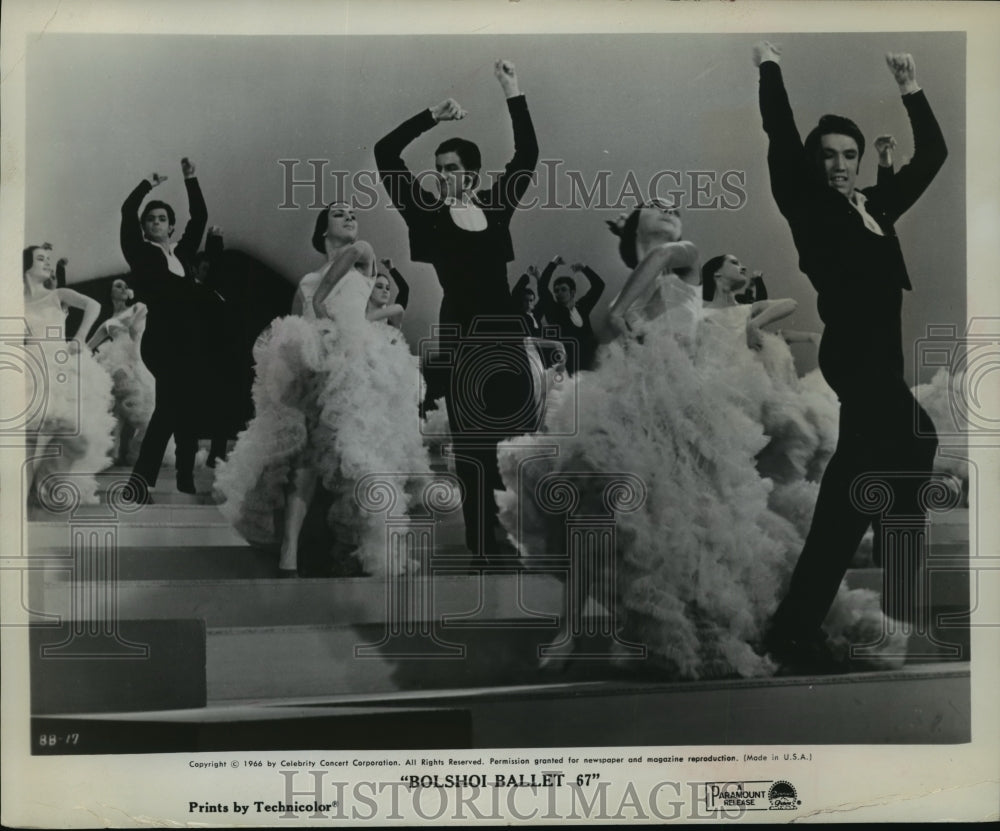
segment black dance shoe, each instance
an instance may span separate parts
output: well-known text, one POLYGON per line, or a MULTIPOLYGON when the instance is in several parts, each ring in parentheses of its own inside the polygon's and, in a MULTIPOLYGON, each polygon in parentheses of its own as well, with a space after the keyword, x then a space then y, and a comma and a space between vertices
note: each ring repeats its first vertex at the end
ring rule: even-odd
POLYGON ((791 636, 781 630, 772 628, 765 636, 762 645, 763 651, 779 665, 779 675, 823 674, 843 673, 850 669, 848 662, 837 657, 831 649, 826 635, 820 630, 810 634, 791 636))
POLYGON ((188 473, 184 474, 178 473, 176 477, 176 486, 178 491, 184 493, 193 495, 197 493, 193 478, 193 473, 188 473))

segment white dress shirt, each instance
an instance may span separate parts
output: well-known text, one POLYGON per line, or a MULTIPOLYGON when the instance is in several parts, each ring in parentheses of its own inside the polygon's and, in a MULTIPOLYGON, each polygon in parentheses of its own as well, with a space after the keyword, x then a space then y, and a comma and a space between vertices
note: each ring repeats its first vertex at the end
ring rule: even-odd
POLYGON ((877 222, 867 211, 865 206, 867 199, 863 193, 855 191, 852 198, 849 200, 852 205, 860 214, 867 229, 880 236, 884 236, 884 233, 877 222))
POLYGON ((452 197, 446 197, 445 202, 449 207, 450 214, 456 226, 464 230, 475 232, 484 231, 487 227, 487 222, 484 212, 475 202, 472 195, 468 193, 463 193, 460 201, 452 197))

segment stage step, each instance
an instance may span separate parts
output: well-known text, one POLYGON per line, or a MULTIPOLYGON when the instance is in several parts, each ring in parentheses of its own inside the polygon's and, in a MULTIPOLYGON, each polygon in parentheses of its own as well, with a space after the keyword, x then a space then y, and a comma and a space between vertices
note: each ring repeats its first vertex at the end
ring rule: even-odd
MULTIPOLYGON (((389 588, 384 578, 293 579, 265 577, 249 579, 134 580, 122 575, 116 589, 118 619, 187 617, 204 619, 209 627, 293 626, 315 624, 371 624, 385 622, 389 588)), ((510 620, 527 615, 524 609, 551 616, 564 613, 564 584, 552 575, 527 573, 523 574, 441 575, 414 578, 412 591, 433 598, 433 606, 421 604, 419 613, 408 619, 437 620, 444 616, 476 612, 483 620, 510 620)), ((74 596, 93 596, 102 588, 98 581, 70 581, 68 572, 52 572, 43 579, 41 571, 31 575, 28 607, 36 612, 69 617, 73 611, 74 596)), ((77 610, 77 618, 87 614, 82 610, 77 610)))
MULTIPOLYGON (((639 747, 786 745, 794 749, 817 744, 957 744, 970 741, 970 674, 968 664, 910 666, 898 671, 811 677, 669 683, 650 681, 553 682, 531 685, 315 698, 296 696, 276 703, 247 699, 210 704, 202 710, 92 716, 52 716, 32 719, 33 735, 75 736, 74 743, 36 748, 35 753, 103 753, 254 750, 464 748, 639 747)), ((551 766, 566 764, 558 757, 551 766)))
MULTIPOLYGON (((213 504, 155 504, 144 506, 133 513, 107 518, 106 527, 114 528, 118 547, 140 547, 161 546, 182 547, 247 546, 246 542, 232 527, 213 504)), ((66 548, 69 544, 72 527, 106 518, 105 506, 94 506, 80 509, 72 524, 67 518, 35 509, 30 512, 27 530, 28 546, 34 555, 51 549, 66 548)))
POLYGON ((111 711, 203 707, 206 702, 206 628, 203 620, 182 619, 122 620, 113 631, 102 620, 86 624, 76 621, 56 626, 32 625, 29 631, 31 710, 33 714, 62 713, 99 713, 111 711))
MULTIPOLYGON (((546 674, 539 667, 539 648, 557 639, 558 629, 507 626, 501 617, 482 627, 432 626, 427 637, 416 637, 415 626, 397 640, 386 642, 385 623, 321 626, 224 628, 208 630, 207 686, 209 702, 236 698, 277 699, 300 695, 327 696, 362 693, 516 684, 543 681, 546 674)), ((614 670, 607 664, 600 678, 614 670)))
POLYGON ((383 750, 389 736, 395 749, 425 750, 472 747, 471 716, 466 709, 439 707, 287 707, 239 706, 222 708, 210 707, 197 711, 168 711, 137 714, 63 715, 32 717, 32 737, 56 737, 56 744, 33 742, 33 755, 118 754, 291 750, 383 750))

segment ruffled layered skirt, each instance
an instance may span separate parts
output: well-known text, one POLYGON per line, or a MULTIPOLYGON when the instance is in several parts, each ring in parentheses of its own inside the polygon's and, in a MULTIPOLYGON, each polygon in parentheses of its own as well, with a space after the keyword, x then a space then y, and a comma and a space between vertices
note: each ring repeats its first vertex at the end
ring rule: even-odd
MULTIPOLYGON (((769 674, 776 668, 755 648, 787 585, 802 544, 802 528, 793 519, 802 499, 774 499, 777 488, 814 487, 807 475, 824 464, 836 439, 836 401, 823 393, 799 388, 787 346, 768 337, 762 355, 703 325, 693 350, 679 344, 666 318, 651 322, 641 340, 617 341, 602 350, 596 370, 575 375, 547 401, 545 431, 502 444, 499 462, 507 491, 498 493, 502 522, 512 535, 519 535, 526 557, 567 555, 568 541, 590 523, 599 531, 614 523, 614 556, 605 559, 605 572, 592 578, 592 597, 601 599, 621 638, 646 647, 649 665, 672 677, 691 678, 725 675, 756 676, 769 674), (758 471, 759 458, 780 472, 780 482, 758 471)), ((882 619, 876 594, 843 590, 831 618, 838 622, 834 637, 853 636, 882 619)))
POLYGON ((255 415, 216 474, 216 488, 223 500, 220 509, 248 541, 269 545, 281 540, 284 505, 296 470, 305 466, 314 470, 333 499, 326 518, 339 549, 350 550, 369 574, 408 567, 388 545, 386 519, 392 516, 394 532, 403 532, 406 512, 432 475, 419 423, 419 369, 400 332, 384 324, 364 324, 344 328, 329 320, 313 322, 293 315, 276 320, 255 345, 256 376, 253 389, 255 415))

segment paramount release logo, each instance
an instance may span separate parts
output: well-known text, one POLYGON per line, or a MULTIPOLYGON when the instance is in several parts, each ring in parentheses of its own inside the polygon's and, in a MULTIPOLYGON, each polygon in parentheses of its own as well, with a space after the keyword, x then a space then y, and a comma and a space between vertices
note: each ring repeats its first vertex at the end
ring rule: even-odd
POLYGON ((797 797, 797 793, 794 787, 788 781, 775 781, 771 786, 768 792, 768 797, 771 809, 782 810, 796 809, 801 805, 801 801, 797 797))
POLYGON ((801 804, 794 787, 788 781, 760 780, 746 780, 748 781, 708 782, 702 784, 703 791, 701 796, 707 812, 757 811, 797 809, 801 804))

